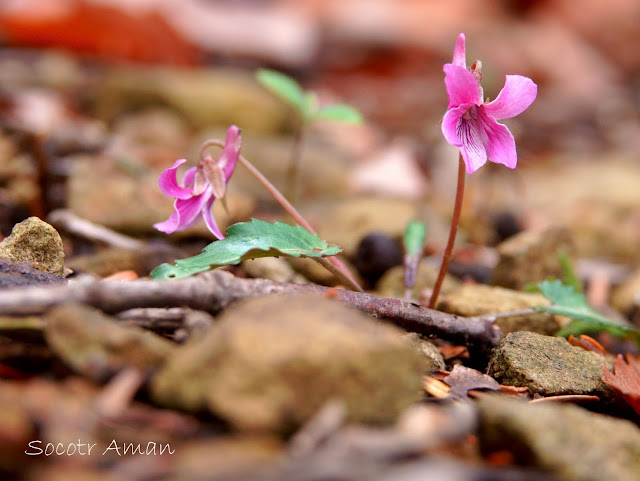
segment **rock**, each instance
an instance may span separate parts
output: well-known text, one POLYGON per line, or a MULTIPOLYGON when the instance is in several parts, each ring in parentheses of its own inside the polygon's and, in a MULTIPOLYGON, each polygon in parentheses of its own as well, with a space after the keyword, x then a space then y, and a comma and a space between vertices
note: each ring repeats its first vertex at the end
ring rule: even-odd
POLYGON ((50 347, 64 362, 75 370, 87 376, 101 381, 125 367, 136 367, 146 371, 157 369, 175 352, 176 345, 150 331, 132 326, 121 326, 116 319, 112 318, 93 308, 78 304, 69 304, 55 307, 48 312, 45 317, 46 325, 45 336, 50 347))
MULTIPOLYGON (((299 257, 289 257, 284 258, 294 270, 306 279, 318 284, 328 286, 335 286, 341 284, 334 275, 321 265, 309 258, 299 257)), ((340 255, 340 259, 353 275, 356 280, 360 282, 359 278, 356 271, 345 257, 340 255)))
POLYGON ((248 300, 228 309, 203 339, 186 342, 155 377, 152 383, 152 396, 159 404, 194 411, 207 410, 227 420, 237 429, 288 432, 303 423, 330 399, 335 398, 344 401, 350 421, 377 423, 391 422, 406 407, 418 399, 424 366, 424 358, 397 328, 377 322, 361 313, 327 299, 303 296, 268 296, 248 300))
POLYGON ((0 242, 0 258, 15 263, 29 262, 33 268, 40 271, 58 275, 62 275, 64 271, 64 253, 62 241, 57 231, 50 225, 36 217, 31 217, 15 225, 10 236, 0 242))
MULTIPOLYGON (((466 284, 444 293, 440 298, 437 305, 437 309, 448 313, 469 317, 528 309, 534 306, 547 306, 551 302, 539 293, 525 293, 503 288, 479 284, 466 284)), ((503 333, 518 331, 529 331, 552 335, 561 328, 560 317, 543 312, 539 312, 531 314, 498 318, 495 322, 503 333)))
MULTIPOLYGON (((345 197, 350 194, 349 173, 351 169, 351 159, 347 152, 330 139, 311 132, 305 135, 299 161, 298 194, 297 208, 303 207, 305 201, 315 203, 320 198, 332 199, 345 197)), ((286 193, 285 183, 294 140, 292 136, 268 136, 252 132, 248 132, 243 135, 242 144, 242 153, 275 187, 286 193)), ((233 190, 265 202, 274 203, 273 198, 259 182, 243 166, 238 166, 229 185, 233 190)), ((199 137, 202 141, 212 138, 224 140, 226 130, 215 130, 203 131, 199 137)), ((219 149, 212 148, 211 152, 215 154, 219 153, 219 149)), ((192 155, 198 155, 195 150, 192 155)))
POLYGON ((304 215, 317 230, 321 238, 331 243, 339 245, 344 250, 344 254, 349 257, 353 256, 361 239, 371 232, 378 232, 385 233, 391 236, 401 237, 409 221, 416 219, 416 203, 410 200, 376 197, 355 197, 357 198, 340 199, 304 205, 301 209, 304 215))
POLYGON ((410 333, 405 336, 414 343, 417 349, 424 357, 424 373, 428 375, 433 373, 440 369, 445 369, 445 362, 442 354, 435 344, 434 344, 423 337, 416 333, 410 333))
POLYGON ((263 88, 257 84, 252 74, 242 70, 224 69, 179 70, 166 68, 148 69, 131 67, 114 69, 108 73, 102 86, 102 92, 97 95, 98 103, 96 107, 98 116, 106 120, 111 120, 123 113, 136 108, 155 106, 169 106, 184 117, 190 124, 201 128, 214 125, 222 125, 227 126, 235 124, 246 130, 267 133, 279 132, 290 123, 290 112, 287 106, 263 88))
POLYGON ((60 276, 39 271, 32 268, 24 264, 17 264, 0 259, 0 288, 25 287, 29 286, 55 284, 66 284, 67 280, 60 276))
POLYGON ((381 233, 369 233, 359 243, 353 258, 353 262, 359 273, 368 283, 369 285, 374 286, 383 274, 393 267, 402 265, 404 260, 404 250, 400 240, 381 233))
POLYGON ((485 396, 477 404, 481 414, 481 425, 478 438, 481 450, 486 454, 506 450, 514 455, 515 464, 540 468, 551 474, 570 481, 640 480, 640 429, 632 422, 590 412, 580 407, 568 404, 533 405, 496 396, 485 396))
POLYGON ((262 278, 272 280, 278 282, 307 283, 306 279, 302 275, 298 274, 284 258, 266 257, 244 261, 240 267, 249 277, 258 278, 262 278))
POLYGON ((612 363, 598 354, 571 345, 564 338, 545 336, 535 333, 523 331, 508 334, 493 351, 487 372, 502 384, 512 386, 527 387, 531 393, 546 396, 578 394, 599 396, 602 401, 618 401, 616 393, 600 379, 603 374, 603 365, 612 370, 612 363))
MULTIPOLYGON (((398 266, 390 269, 382 276, 376 285, 375 292, 379 295, 385 297, 393 297, 401 299, 405 298, 404 266, 398 266)), ((429 292, 433 287, 437 278, 438 272, 438 267, 434 267, 427 259, 422 259, 419 265, 415 283, 412 292, 412 299, 420 299, 424 290, 428 288, 429 292)), ((447 274, 444 280, 441 293, 444 294, 456 288, 460 284, 455 278, 447 274)))
POLYGON ((615 287, 611 295, 611 307, 624 314, 630 314, 640 303, 640 271, 637 271, 628 277, 619 285, 615 287))
POLYGON ((575 250, 574 242, 570 231, 562 227, 552 227, 543 231, 528 231, 522 232, 508 239, 497 246, 499 257, 498 263, 494 269, 492 277, 492 283, 499 286, 520 290, 530 283, 540 282, 550 277, 557 278, 562 278, 564 273, 558 258, 559 253, 564 253, 571 258, 574 254, 575 250))

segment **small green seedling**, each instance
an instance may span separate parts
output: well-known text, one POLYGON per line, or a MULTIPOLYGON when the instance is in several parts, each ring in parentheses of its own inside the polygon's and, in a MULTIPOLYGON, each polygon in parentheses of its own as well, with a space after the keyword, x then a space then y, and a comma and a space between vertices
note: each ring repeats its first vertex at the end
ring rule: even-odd
POLYGON ((404 280, 406 289, 405 293, 405 297, 409 300, 411 296, 411 290, 415 284, 419 263, 422 257, 424 244, 426 236, 426 224, 416 221, 410 221, 405 231, 403 239, 403 244, 405 253, 404 260, 404 265, 405 273, 404 280))
POLYGON ((302 141, 306 128, 319 119, 350 124, 360 124, 363 120, 361 114, 354 108, 345 104, 332 104, 319 108, 316 94, 311 91, 304 91, 295 79, 274 70, 260 69, 256 73, 256 78, 261 85, 292 107, 299 118, 294 137, 294 143, 287 178, 287 196, 295 205, 297 194, 297 188, 302 141))

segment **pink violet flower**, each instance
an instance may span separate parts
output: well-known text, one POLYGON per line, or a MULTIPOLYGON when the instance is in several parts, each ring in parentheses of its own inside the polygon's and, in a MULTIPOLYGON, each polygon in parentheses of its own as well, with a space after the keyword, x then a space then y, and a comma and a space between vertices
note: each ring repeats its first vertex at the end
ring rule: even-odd
POLYGON ((167 221, 154 224, 154 227, 160 231, 168 234, 193 227, 202 217, 208 228, 216 238, 220 239, 224 238, 213 217, 212 208, 215 199, 224 195, 225 188, 234 171, 239 158, 241 145, 241 136, 240 129, 234 125, 228 129, 224 147, 217 161, 209 155, 202 155, 198 165, 187 170, 184 174, 180 184, 177 180, 177 171, 180 166, 185 163, 186 159, 178 159, 171 168, 167 169, 160 175, 159 182, 160 188, 165 195, 175 198, 174 205, 174 211, 167 221))
POLYGON ((442 121, 442 132, 447 142, 459 148, 469 174, 473 173, 485 164, 487 160, 505 165, 510 168, 516 168, 517 156, 514 137, 506 126, 495 121, 514 117, 527 109, 535 100, 537 93, 537 86, 531 79, 518 75, 507 75, 504 87, 493 101, 485 103, 480 83, 482 78, 480 61, 476 61, 469 70, 466 65, 465 36, 461 33, 458 37, 455 45, 452 63, 444 64, 445 84, 449 98, 448 109, 442 121))

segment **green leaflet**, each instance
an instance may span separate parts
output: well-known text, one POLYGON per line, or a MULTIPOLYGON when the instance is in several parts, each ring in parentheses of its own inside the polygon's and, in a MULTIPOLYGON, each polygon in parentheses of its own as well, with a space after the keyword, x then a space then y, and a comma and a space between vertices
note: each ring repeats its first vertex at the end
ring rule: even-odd
POLYGON ((319 109, 316 95, 313 91, 305 92, 296 80, 282 73, 273 70, 263 69, 259 69, 256 73, 256 78, 262 86, 276 95, 295 109, 305 125, 316 120, 325 120, 356 124, 362 123, 362 115, 354 108, 345 104, 332 104, 319 109))
POLYGON ((584 294, 576 292, 572 286, 566 285, 558 280, 541 282, 538 286, 543 295, 554 304, 550 306, 539 306, 535 309, 555 314, 567 316, 573 319, 568 325, 556 333, 557 336, 566 337, 571 334, 577 336, 581 334, 607 332, 615 336, 630 339, 640 345, 640 330, 634 327, 619 324, 602 315, 591 307, 587 302, 584 294))
POLYGON ((329 120, 353 124, 360 124, 363 120, 362 116, 358 110, 346 104, 332 104, 324 107, 317 111, 314 116, 315 119, 329 120))
POLYGON ((417 221, 410 221, 406 228, 403 239, 403 243, 406 255, 415 256, 421 253, 422 251, 426 236, 426 226, 424 223, 417 221))
POLYGON ((259 69, 256 73, 256 78, 261 85, 294 107, 302 117, 305 117, 305 113, 310 103, 307 97, 298 83, 292 78, 277 71, 265 69, 259 69))
POLYGON ((280 222, 271 223, 257 219, 253 219, 249 222, 235 224, 227 228, 227 238, 212 243, 205 248, 202 253, 193 257, 176 261, 175 265, 169 264, 163 264, 154 269, 151 273, 153 279, 170 279, 186 277, 204 271, 227 265, 235 265, 245 260, 263 257, 289 256, 294 257, 320 257, 336 255, 342 251, 338 246, 329 245, 316 235, 299 226, 293 226, 280 222))

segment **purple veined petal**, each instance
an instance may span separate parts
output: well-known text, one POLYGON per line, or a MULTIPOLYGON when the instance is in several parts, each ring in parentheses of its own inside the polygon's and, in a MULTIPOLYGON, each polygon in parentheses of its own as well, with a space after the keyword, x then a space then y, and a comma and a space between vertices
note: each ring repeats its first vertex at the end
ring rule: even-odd
POLYGON ((487 156, 486 147, 488 140, 483 123, 476 114, 475 116, 465 119, 463 116, 457 124, 457 135, 461 142, 460 151, 466 166, 467 173, 472 174, 487 162, 487 156))
POLYGON ((466 69, 466 56, 465 41, 465 37, 464 33, 460 33, 457 38, 454 50, 452 64, 459 66, 466 69))
POLYGON ((505 119, 513 117, 521 113, 531 105, 537 96, 537 85, 530 79, 526 77, 518 75, 507 75, 504 87, 499 93, 496 99, 484 105, 485 112, 492 117, 496 119, 505 119))
POLYGON ((225 145, 219 158, 218 161, 223 167, 226 181, 228 182, 234 171, 239 158, 241 147, 241 131, 237 126, 233 125, 227 130, 225 145))
POLYGON ((516 167, 517 161, 517 156, 515 140, 512 134, 506 126, 495 121, 491 116, 487 115, 482 107, 479 109, 483 127, 487 137, 485 145, 486 154, 491 162, 502 164, 512 169, 516 167))
POLYGON ((468 70, 459 66, 451 64, 445 64, 443 69, 445 73, 445 84, 449 99, 448 109, 454 108, 467 103, 480 104, 482 101, 479 96, 479 92, 478 85, 473 74, 468 70))
POLYGON ((179 166, 186 162, 186 159, 178 159, 172 167, 163 171, 159 178, 158 183, 160 188, 165 195, 181 199, 188 199, 192 195, 190 189, 179 185, 177 182, 176 177, 177 170, 179 166))
POLYGON ((443 118, 441 125, 442 131, 446 141, 450 144, 459 147, 463 144, 458 135, 457 129, 462 116, 475 104, 463 104, 451 109, 446 112, 443 118))
POLYGON ((223 239, 224 237, 219 228, 214 218, 212 210, 213 204, 216 197, 212 196, 207 200, 209 201, 202 206, 202 216, 209 230, 213 233, 215 237, 219 239, 223 239))
POLYGON ((170 216, 168 220, 161 223, 154 224, 154 227, 162 232, 169 234, 176 231, 184 230, 194 225, 197 221, 197 217, 200 213, 203 203, 206 203, 209 197, 205 192, 203 194, 185 199, 176 199, 174 202, 174 213, 170 216))

